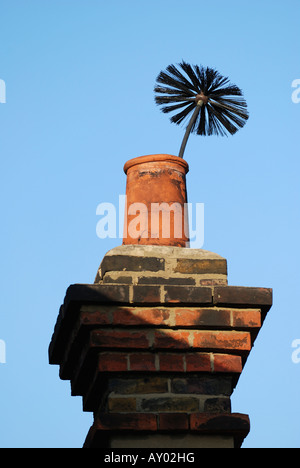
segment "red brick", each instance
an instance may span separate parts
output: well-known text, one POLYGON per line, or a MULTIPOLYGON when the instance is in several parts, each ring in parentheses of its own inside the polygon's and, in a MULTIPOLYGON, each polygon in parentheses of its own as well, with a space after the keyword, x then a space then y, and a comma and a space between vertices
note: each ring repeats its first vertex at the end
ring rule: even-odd
POLYGON ((185 303, 190 304, 194 303, 199 305, 204 304, 212 304, 212 288, 201 286, 203 287, 189 286, 176 286, 164 285, 165 295, 165 302, 176 303, 185 303))
POLYGON ((242 372, 242 361, 240 356, 221 354, 214 354, 213 357, 214 361, 213 367, 214 365, 214 371, 217 372, 240 373, 242 372))
POLYGON ((99 309, 92 310, 91 307, 88 311, 84 310, 80 312, 80 320, 82 324, 87 325, 106 325, 110 324, 110 319, 109 314, 108 307, 103 306, 99 306, 99 309))
POLYGON ((156 348, 166 348, 181 349, 185 349, 190 347, 189 340, 190 331, 174 330, 161 330, 159 331, 155 331, 154 340, 154 344, 156 348))
POLYGON ((245 287, 233 286, 219 286, 215 287, 214 294, 214 303, 217 304, 232 305, 244 307, 259 307, 263 306, 265 310, 269 310, 272 305, 272 289, 266 288, 245 287))
POLYGON ((159 354, 159 370, 162 371, 184 372, 184 368, 183 355, 179 354, 174 354, 168 353, 166 354, 159 354))
POLYGON ((127 371, 127 355, 124 353, 103 353, 99 355, 98 367, 99 371, 104 372, 111 372, 118 371, 116 372, 123 371, 127 371))
POLYGON ((251 343, 250 334, 247 332, 225 331, 193 331, 194 338, 193 345, 196 348, 200 348, 214 350, 223 350, 246 351, 251 351, 251 343))
POLYGON ((211 372, 212 368, 211 367, 211 358, 210 354, 196 353, 192 353, 194 354, 186 354, 186 371, 189 372, 211 372))
POLYGON ((95 330, 91 332, 91 342, 93 346, 101 347, 124 348, 149 348, 149 341, 148 337, 147 332, 141 331, 132 331, 124 330, 120 331, 112 330, 95 330))
POLYGON ((205 308, 201 309, 197 308, 193 309, 189 308, 176 308, 175 313, 175 326, 200 326, 229 327, 231 324, 231 320, 230 309, 221 309, 205 308))
POLYGON ((157 418, 155 414, 135 413, 128 413, 124 414, 114 413, 99 413, 95 422, 97 430, 115 430, 150 431, 157 431, 157 418))
POLYGON ((164 413, 160 414, 159 415, 159 429, 162 430, 169 430, 173 431, 174 429, 179 430, 188 430, 189 426, 189 421, 188 414, 180 413, 168 413, 162 414, 164 413))
POLYGON ((119 308, 114 311, 113 316, 113 323, 116 325, 141 325, 145 324, 150 325, 164 325, 169 318, 170 314, 170 311, 158 308, 145 308, 133 307, 131 308, 119 308))
POLYGON ((258 308, 258 310, 244 309, 246 310, 233 310, 232 313, 232 326, 236 328, 243 328, 247 327, 260 328, 261 326, 261 312, 258 308))
POLYGON ((225 413, 216 414, 202 413, 195 413, 190 415, 190 429, 194 431, 205 433, 230 434, 235 434, 239 433, 245 435, 249 433, 250 427, 249 417, 247 415, 236 413, 225 414, 225 413))
POLYGON ((132 302, 137 304, 140 303, 144 304, 145 303, 149 303, 149 305, 152 303, 160 303, 160 286, 146 285, 134 285, 133 288, 133 300, 132 302))
POLYGON ((135 315, 134 314, 135 308, 118 308, 113 311, 113 324, 116 325, 138 325, 143 324, 144 321, 135 315))
POLYGON ((119 303, 129 303, 129 285, 86 284, 73 284, 68 287, 65 298, 64 303, 66 308, 76 303, 81 305, 84 304, 96 304, 119 303))
POLYGON ((156 370, 155 363, 155 355, 153 354, 147 353, 149 354, 143 354, 138 353, 134 354, 130 354, 129 356, 130 364, 130 370, 133 371, 154 371, 156 370))

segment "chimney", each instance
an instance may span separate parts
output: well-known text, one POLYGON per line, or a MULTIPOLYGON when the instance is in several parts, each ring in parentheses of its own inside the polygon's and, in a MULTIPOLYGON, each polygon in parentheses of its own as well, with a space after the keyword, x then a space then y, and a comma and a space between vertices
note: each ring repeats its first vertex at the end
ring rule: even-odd
POLYGON ((123 244, 109 251, 104 257, 98 270, 94 284, 73 284, 67 290, 57 321, 49 348, 50 364, 60 365, 60 378, 71 382, 72 396, 82 395, 83 410, 93 412, 94 420, 84 442, 84 448, 240 448, 250 429, 249 416, 231 411, 231 397, 268 311, 272 304, 272 290, 265 288, 232 286, 227 283, 227 260, 216 253, 188 247, 186 179, 188 164, 179 157, 167 155, 153 155, 132 159, 125 164, 127 205, 125 215, 123 244))
POLYGON ((124 165, 124 171, 127 176, 126 193, 127 207, 124 225, 124 235, 123 244, 156 245, 163 245, 185 247, 189 244, 186 180, 186 175, 189 169, 186 161, 176 156, 161 154, 133 158, 124 165))

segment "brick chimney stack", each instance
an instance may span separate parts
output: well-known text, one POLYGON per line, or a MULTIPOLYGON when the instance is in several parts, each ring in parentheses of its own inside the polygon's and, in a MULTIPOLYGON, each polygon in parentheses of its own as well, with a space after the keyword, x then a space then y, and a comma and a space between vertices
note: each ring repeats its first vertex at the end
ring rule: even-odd
MULTIPOLYGON (((216 254, 205 250, 174 246, 174 238, 169 245, 154 245, 149 236, 149 243, 144 241, 142 245, 126 243, 109 251, 102 260, 94 284, 74 284, 69 287, 59 313, 49 349, 49 362, 60 366, 60 378, 71 381, 72 395, 82 395, 83 409, 94 413, 94 422, 83 445, 87 448, 240 448, 250 429, 248 414, 232 413, 230 399, 266 315, 272 304, 272 290, 264 288, 229 286, 227 280, 227 260, 216 254)), ((154 168, 155 176, 150 177, 144 166, 141 175, 160 183, 160 169, 154 168)), ((185 182, 185 175, 180 168, 181 177, 185 182)), ((175 203, 173 196, 167 203, 175 203)), ((163 177, 168 169, 163 167, 163 177)), ((179 202, 186 203, 186 197, 179 202)))

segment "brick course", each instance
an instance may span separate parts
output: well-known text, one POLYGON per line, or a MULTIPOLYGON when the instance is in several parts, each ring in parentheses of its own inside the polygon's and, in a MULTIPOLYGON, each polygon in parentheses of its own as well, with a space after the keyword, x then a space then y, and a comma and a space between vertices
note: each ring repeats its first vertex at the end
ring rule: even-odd
POLYGON ((249 416, 237 413, 225 414, 220 415, 213 413, 200 414, 196 413, 190 415, 186 414, 142 414, 108 414, 99 414, 89 432, 85 441, 84 448, 96 448, 106 445, 101 445, 101 441, 106 443, 105 432, 118 431, 144 432, 149 433, 160 431, 174 434, 189 431, 203 435, 207 434, 228 436, 233 434, 235 437, 235 446, 239 447, 250 430, 249 416))
POLYGON ((97 275, 97 282, 92 285, 79 284, 69 286, 59 314, 49 349, 49 363, 60 365, 60 377, 71 381, 72 395, 82 395, 84 411, 94 411, 95 419, 85 442, 85 447, 109 447, 113 434, 167 433, 223 435, 233 437, 236 447, 240 446, 249 429, 249 417, 231 412, 230 398, 268 310, 273 302, 271 289, 227 286, 227 261, 214 254, 195 252, 195 258, 188 258, 189 252, 183 249, 162 250, 163 258, 155 255, 158 251, 147 246, 145 256, 139 245, 136 249, 126 250, 127 255, 122 255, 120 250, 104 258, 97 275))
POLYGON ((98 356, 98 372, 125 372, 129 371, 166 372, 223 372, 240 374, 242 371, 242 361, 240 356, 230 355, 226 354, 193 352, 175 353, 132 353, 117 352, 101 352, 98 356))
POLYGON ((215 260, 207 259, 203 260, 195 259, 178 259, 177 264, 174 271, 178 273, 195 274, 207 273, 222 274, 227 275, 227 261, 224 259, 213 259, 215 260))

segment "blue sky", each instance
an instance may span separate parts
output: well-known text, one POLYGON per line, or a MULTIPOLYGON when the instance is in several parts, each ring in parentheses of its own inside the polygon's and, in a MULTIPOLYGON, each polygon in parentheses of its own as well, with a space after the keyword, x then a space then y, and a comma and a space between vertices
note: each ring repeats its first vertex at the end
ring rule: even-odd
POLYGON ((58 367, 48 365, 47 350, 60 305, 70 283, 93 283, 98 266, 106 252, 121 243, 121 239, 99 239, 96 234, 96 207, 103 202, 118 203, 118 197, 125 192, 124 163, 130 158, 153 153, 178 154, 184 129, 170 123, 154 103, 153 88, 157 74, 168 65, 182 60, 216 68, 244 90, 251 118, 240 132, 229 138, 191 136, 184 155, 191 168, 187 178, 189 202, 205 204, 205 241, 203 247, 227 258, 230 285, 270 287, 274 288, 274 304, 258 337, 233 396, 233 411, 250 414, 251 431, 243 447, 300 447, 300 402, 299 398, 300 366, 292 361, 292 341, 300 339, 299 282, 299 206, 300 202, 299 123, 300 104, 292 101, 292 82, 300 77, 299 0, 217 0, 213 2, 168 0, 110 0, 0 0, 0 79, 6 83, 6 103, 0 103, 1 278, 0 313, 0 339, 6 343, 6 364, 0 364, 0 447, 81 447, 93 418, 82 411, 81 397, 71 397, 69 383, 59 380, 58 367))

